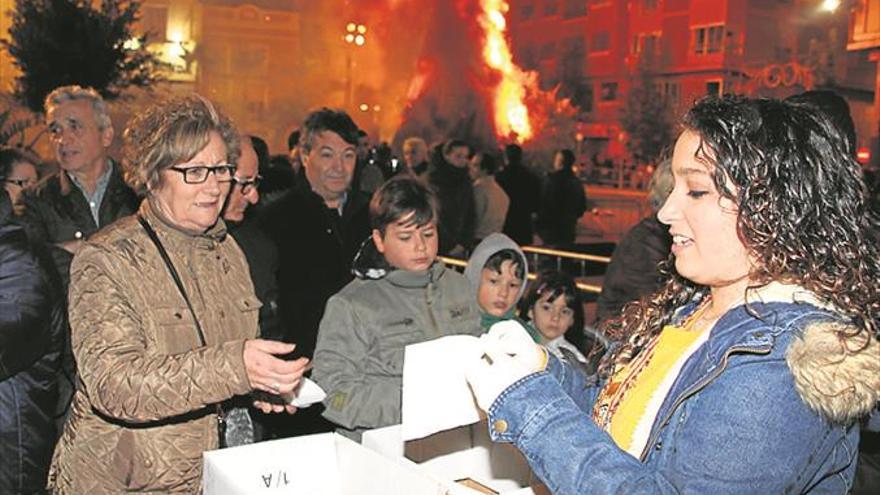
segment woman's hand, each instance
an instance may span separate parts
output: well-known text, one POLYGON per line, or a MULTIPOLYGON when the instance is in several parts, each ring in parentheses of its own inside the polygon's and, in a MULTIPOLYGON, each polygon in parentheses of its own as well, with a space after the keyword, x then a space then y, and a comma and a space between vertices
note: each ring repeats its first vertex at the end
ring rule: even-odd
POLYGON ((253 406, 261 411, 266 414, 275 413, 280 413, 285 412, 288 414, 294 414, 297 410, 297 406, 289 405, 272 404, 268 402, 257 400, 253 402, 253 406))
POLYGON ((244 361, 249 382, 252 388, 278 395, 291 395, 299 384, 303 375, 308 369, 309 360, 303 357, 293 361, 286 361, 275 356, 291 353, 296 345, 282 342, 260 339, 246 340, 244 347, 244 361))
POLYGON ((514 383, 523 378, 546 367, 547 360, 546 351, 534 342, 523 327, 513 319, 494 324, 487 333, 480 337, 481 353, 466 364, 465 375, 479 407, 486 412, 501 393, 514 383))

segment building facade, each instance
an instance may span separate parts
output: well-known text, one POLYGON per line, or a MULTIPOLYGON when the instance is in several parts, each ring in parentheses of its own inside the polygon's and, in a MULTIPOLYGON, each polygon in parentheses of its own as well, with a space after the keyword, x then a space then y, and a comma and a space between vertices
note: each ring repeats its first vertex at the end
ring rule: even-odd
POLYGON ((667 101, 672 117, 679 115, 698 99, 709 94, 735 93, 776 97, 784 97, 814 87, 832 87, 850 101, 861 142, 870 140, 874 91, 872 78, 865 78, 865 64, 846 56, 844 36, 848 12, 821 12, 817 0, 510 0, 510 31, 516 59, 524 68, 539 71, 544 88, 559 86, 562 96, 587 95, 573 100, 581 110, 582 155, 627 159, 620 119, 627 94, 642 69, 648 71, 658 93, 667 101))

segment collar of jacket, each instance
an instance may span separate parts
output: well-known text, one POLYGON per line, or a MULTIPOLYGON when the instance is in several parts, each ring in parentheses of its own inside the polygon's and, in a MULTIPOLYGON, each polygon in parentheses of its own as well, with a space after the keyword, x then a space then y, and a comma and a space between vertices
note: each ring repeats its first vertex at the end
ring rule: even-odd
POLYGON ((441 261, 436 261, 429 269, 420 271, 394 270, 387 273, 385 279, 393 285, 404 288, 424 288, 438 281, 443 275, 445 271, 445 267, 441 261))
MULTIPOLYGON (((773 282, 749 293, 747 303, 742 302, 728 311, 713 327, 707 350, 710 362, 721 362, 729 352, 772 353, 776 345, 786 345, 784 357, 794 379, 796 389, 804 402, 814 411, 832 423, 847 424, 871 411, 880 399, 880 342, 866 332, 860 332, 839 309, 819 299, 817 295, 797 285, 773 282)), ((676 315, 675 321, 688 316, 698 304, 698 300, 688 305, 676 315)))
MULTIPOLYGON (((75 187, 65 170, 59 169, 57 173, 59 182, 59 193, 63 196, 68 196, 71 192, 75 190, 75 187)), ((116 189, 115 186, 117 182, 121 182, 122 180, 121 174, 119 173, 118 166, 112 159, 108 157, 107 162, 111 172, 109 178, 105 195, 116 189)))
POLYGON ((13 218, 13 207, 10 199, 8 194, 4 188, 0 188, 0 225, 4 225, 10 222, 13 218))
POLYGON ((213 249, 216 243, 223 240, 227 232, 227 228, 222 218, 217 218, 217 223, 205 232, 196 232, 182 228, 174 224, 155 207, 149 196, 142 201, 139 212, 160 235, 164 244, 166 242, 173 244, 165 246, 170 252, 173 245, 193 244, 196 248, 213 249))

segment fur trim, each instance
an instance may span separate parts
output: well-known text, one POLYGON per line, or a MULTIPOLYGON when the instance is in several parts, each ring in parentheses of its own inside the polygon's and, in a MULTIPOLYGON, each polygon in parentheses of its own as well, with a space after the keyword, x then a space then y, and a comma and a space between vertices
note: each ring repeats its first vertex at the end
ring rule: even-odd
POLYGON ((786 359, 795 379, 795 384, 800 396, 809 407, 833 423, 846 424, 871 411, 880 399, 880 342, 864 331, 854 335, 855 328, 841 323, 823 322, 808 326, 801 335, 792 342, 786 354, 786 359))

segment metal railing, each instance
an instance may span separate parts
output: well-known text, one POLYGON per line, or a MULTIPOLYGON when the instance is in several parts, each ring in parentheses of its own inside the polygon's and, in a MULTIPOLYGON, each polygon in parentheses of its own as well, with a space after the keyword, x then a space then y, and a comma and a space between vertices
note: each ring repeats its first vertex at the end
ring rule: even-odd
MULTIPOLYGON (((537 255, 553 256, 557 257, 557 269, 561 269, 562 265, 562 259, 571 259, 580 263, 583 274, 585 263, 590 262, 602 263, 606 264, 610 262, 610 257, 593 255, 552 249, 532 246, 521 247, 525 253, 534 255, 533 266, 538 266, 537 255)), ((440 256, 441 261, 446 265, 451 267, 463 269, 467 264, 467 260, 445 256, 440 256)), ((586 293, 599 294, 602 289, 600 285, 590 284, 580 281, 576 281, 576 285, 579 290, 586 293)), ((527 273, 528 280, 534 280, 538 274, 532 272, 527 273)))

